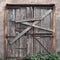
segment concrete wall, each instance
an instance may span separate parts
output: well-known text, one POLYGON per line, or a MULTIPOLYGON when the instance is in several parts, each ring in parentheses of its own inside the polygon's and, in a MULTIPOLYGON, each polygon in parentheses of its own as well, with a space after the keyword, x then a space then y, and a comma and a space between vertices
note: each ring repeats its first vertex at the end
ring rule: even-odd
POLYGON ((4 8, 7 3, 12 4, 10 3, 15 4, 31 4, 29 3, 34 4, 47 4, 45 3, 49 4, 54 3, 56 6, 56 38, 57 44, 56 42, 57 46, 56 44, 57 48, 56 46, 56 51, 60 51, 60 19, 59 21, 60 17, 60 0, 0 0, 0 57, 3 56, 4 50, 4 8))

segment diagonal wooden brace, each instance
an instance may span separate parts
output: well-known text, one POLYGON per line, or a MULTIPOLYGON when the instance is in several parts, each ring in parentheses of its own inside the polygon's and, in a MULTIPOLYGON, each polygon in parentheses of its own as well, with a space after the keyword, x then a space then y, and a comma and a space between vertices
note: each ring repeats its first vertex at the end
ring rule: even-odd
POLYGON ((35 25, 32 24, 27 22, 22 22, 22 24, 28 25, 32 27, 34 27, 40 29, 47 31, 52 32, 52 30, 48 28, 45 28, 35 25))
POLYGON ((44 47, 43 45, 38 39, 34 37, 35 40, 46 50, 46 53, 47 51, 50 55, 50 52, 46 49, 45 45, 44 47))

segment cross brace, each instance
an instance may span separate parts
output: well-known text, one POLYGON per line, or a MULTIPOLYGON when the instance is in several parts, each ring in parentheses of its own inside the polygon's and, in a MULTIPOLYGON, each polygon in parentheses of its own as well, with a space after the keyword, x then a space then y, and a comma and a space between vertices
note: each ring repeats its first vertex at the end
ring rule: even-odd
MULTIPOLYGON (((19 35, 15 37, 12 41, 12 42, 9 43, 12 44, 16 41, 18 40, 16 39, 19 39, 21 37, 33 27, 30 26, 25 29, 24 30, 24 31, 18 34, 19 35)), ((46 16, 52 12, 51 8, 50 10, 46 12, 46 14, 41 17, 41 20, 45 18, 46 16)), ((33 21, 33 26, 39 22, 40 21, 35 21, 34 23, 33 21)))

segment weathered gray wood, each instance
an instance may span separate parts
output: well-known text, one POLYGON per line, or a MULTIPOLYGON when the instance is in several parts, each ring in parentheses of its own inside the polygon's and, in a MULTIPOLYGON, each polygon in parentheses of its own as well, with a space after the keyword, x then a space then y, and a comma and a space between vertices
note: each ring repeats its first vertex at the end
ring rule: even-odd
MULTIPOLYGON (((27 36, 23 35, 21 38, 23 39, 20 39, 20 42, 23 42, 21 43, 22 47, 21 45, 22 48, 26 48, 27 40, 27 36)), ((26 8, 21 9, 24 11, 21 12, 21 16, 24 16, 20 19, 26 19, 26 13, 27 15, 26 10, 26 8)), ((26 53, 26 49, 21 49, 22 53, 21 52, 22 56, 22 57, 26 56, 27 52, 26 53)), ((23 26, 21 26, 23 30, 21 31, 24 31, 24 28, 28 27, 25 25, 20 24, 23 26)))
MULTIPOLYGON (((41 21, 41 26, 47 29, 48 28, 52 29, 50 28, 52 27, 50 27, 52 23, 49 21, 52 21, 51 14, 49 14, 46 18, 45 17, 43 21, 41 21)), ((45 35, 46 36, 48 37, 43 37, 45 38, 42 37, 43 42, 42 40, 44 47, 45 45, 46 49, 48 49, 50 51, 49 49, 51 45, 49 45, 51 41, 50 37, 51 39, 52 38, 52 34, 49 38, 49 36, 45 35)), ((48 9, 42 9, 41 11, 41 15, 46 14, 44 13, 48 11, 48 9)), ((47 52, 45 50, 42 51, 47 52)))
MULTIPOLYGON (((16 48, 20 48, 20 39, 19 39, 14 43, 15 44, 14 50, 15 49, 15 55, 17 58, 18 56, 20 57, 20 49, 16 49, 16 48)), ((21 18, 20 18, 20 15, 21 15, 21 9, 16 9, 16 21, 19 21, 21 18)), ((19 34, 20 31, 19 31, 21 26, 20 25, 22 24, 17 24, 15 25, 15 30, 16 30, 16 37, 19 34), (19 32, 18 32, 19 31, 19 32)))
MULTIPOLYGON (((20 20, 15 20, 18 21, 25 20, 26 18, 26 7, 21 7, 20 10, 20 15, 19 13, 20 20)), ((23 35, 20 39, 20 47, 18 48, 26 48, 26 42, 27 44, 26 40, 27 42, 26 38, 27 39, 25 35, 23 35)), ((19 49, 20 51, 20 57, 22 57, 26 55, 26 49, 19 49)), ((22 32, 26 27, 25 25, 21 24, 20 24, 19 28, 20 32, 16 31, 18 32, 18 34, 22 32)), ((19 41, 19 40, 18 39, 18 41, 19 41)))
POLYGON ((40 21, 41 20, 50 13, 53 11, 51 10, 49 10, 45 15, 44 14, 42 18, 36 18, 30 19, 26 19, 18 21, 15 22, 20 22, 31 21, 40 21))
POLYGON ((20 52, 20 56, 25 56, 27 52, 26 52, 27 47, 26 43, 27 45, 27 38, 28 37, 24 36, 20 38, 20 49, 21 47, 20 52), (26 48, 26 49, 22 49, 25 48, 26 48))
MULTIPOLYGON (((34 18, 38 19, 39 18, 40 20, 43 15, 41 17, 41 8, 39 7, 34 7, 34 18)), ((41 51, 41 47, 38 42, 34 39, 34 48, 35 50, 34 54, 36 54, 40 51, 41 51), (40 46, 40 49, 39 48, 40 46)), ((38 32, 42 29, 34 28, 34 33, 34 37, 37 37, 35 34, 36 33, 40 33, 38 32)), ((41 19, 38 23, 39 24, 36 24, 37 27, 40 23, 41 25, 41 21, 42 21, 41 19)), ((40 27, 42 25, 38 26, 40 27)), ((37 19, 37 21, 38 21, 38 20, 37 19)), ((39 38, 39 35, 38 37, 39 38)))
MULTIPOLYGON (((15 17, 15 12, 16 14, 15 9, 11 9, 10 11, 9 9, 8 20, 8 36, 15 36, 16 36, 15 29, 15 22, 11 22, 16 20, 15 17)), ((10 56, 14 56, 14 52, 13 45, 8 44, 8 48, 9 52, 8 51, 9 55, 10 56)), ((8 37, 8 41, 12 41, 14 37, 11 38, 11 37, 10 38, 8 37)))
MULTIPOLYGON (((45 14, 45 16, 44 14, 41 18, 41 20, 45 18, 46 16, 52 12, 52 10, 48 10, 45 14)), ((36 24, 39 22, 37 21, 35 22, 33 23, 36 24)))
MULTIPOLYGON (((15 41, 23 35, 28 31, 32 28, 31 27, 27 27, 26 29, 17 36, 14 38, 12 42, 9 43, 11 44, 15 42, 15 41)), ((50 10, 44 15, 43 15, 41 19, 45 18, 46 16, 52 12, 52 10, 50 10)), ((32 24, 34 25, 38 23, 38 21, 36 21, 32 24)))
POLYGON ((48 31, 52 32, 52 30, 48 28, 46 30, 46 28, 35 25, 31 24, 27 22, 22 22, 22 24, 24 24, 37 28, 48 31))
MULTIPOLYGON (((40 20, 40 22, 37 25, 41 27, 48 29, 49 28, 48 25, 51 26, 49 25, 50 23, 49 23, 49 20, 50 20, 50 15, 51 13, 46 17, 43 20, 40 20)), ((47 47, 47 42, 48 42, 48 40, 51 40, 48 38, 46 39, 46 37, 49 37, 52 38, 52 35, 49 36, 47 35, 44 36, 44 35, 34 35, 35 37, 40 37, 40 38, 36 38, 41 41, 40 41, 45 47, 47 47), (47 39, 49 39, 47 40, 47 39)), ((35 8, 36 11, 35 11, 36 12, 35 15, 37 15, 37 18, 39 16, 42 17, 48 11, 48 9, 39 9, 39 8, 37 9, 37 8, 35 8), (39 12, 37 12, 38 10, 39 12), (40 10, 40 11, 39 10, 40 10)), ((37 49, 39 49, 41 52, 46 52, 41 45, 38 45, 38 43, 35 41, 35 45, 37 46, 35 50, 36 50, 38 53, 39 51, 37 51, 37 49), (38 48, 38 46, 40 47, 38 48), (36 44, 37 44, 37 45, 36 44)), ((35 32, 38 32, 38 34, 39 34, 39 32, 46 32, 47 33, 48 31, 45 31, 40 29, 37 29, 35 28, 35 32)), ((36 16, 35 16, 36 17, 36 16)), ((47 49, 47 48, 46 49, 47 49)), ((50 50, 49 51, 50 51, 50 50)))
POLYGON ((21 11, 20 13, 21 9, 16 9, 16 21, 20 21, 21 17, 20 19, 21 11))
POLYGON ((32 55, 33 53, 33 36, 32 38, 30 34, 27 39, 27 46, 28 44, 27 49, 27 54, 31 53, 32 55))
POLYGON ((29 19, 33 18, 33 11, 32 7, 26 7, 27 10, 26 11, 27 15, 26 18, 28 19, 31 18, 29 19))
POLYGON ((16 35, 15 32, 15 23, 11 21, 15 21, 15 10, 13 9, 11 10, 9 10, 9 15, 8 20, 9 18, 8 23, 8 36, 15 36, 16 35))
MULTIPOLYGON (((46 28, 50 28, 50 23, 51 25, 50 21, 51 19, 50 15, 52 14, 49 14, 48 16, 43 19, 43 21, 41 21, 41 26, 46 28)), ((45 14, 46 11, 47 13, 48 9, 42 9, 41 12, 41 17, 44 13, 45 14)))
POLYGON ((25 22, 28 21, 26 22, 35 21, 40 21, 42 19, 38 18, 33 18, 31 19, 26 19, 18 21, 16 21, 17 23, 21 22, 25 22))
MULTIPOLYGON (((27 41, 28 39, 27 45, 28 49, 27 47, 27 52, 29 55, 29 53, 33 54, 33 38, 29 35, 27 35, 27 41)), ((27 7, 27 18, 26 18, 28 22, 28 18, 29 20, 34 18, 33 15, 33 8, 31 7, 27 7)), ((33 28, 32 28, 26 33, 32 33, 33 32, 33 28)), ((31 20, 30 23, 32 22, 31 20)), ((26 26, 28 26, 27 24, 26 26)), ((24 25, 25 25, 25 24, 24 23, 24 25)))
POLYGON ((40 45, 49 53, 50 53, 46 48, 39 40, 34 37, 35 41, 36 39, 40 45))

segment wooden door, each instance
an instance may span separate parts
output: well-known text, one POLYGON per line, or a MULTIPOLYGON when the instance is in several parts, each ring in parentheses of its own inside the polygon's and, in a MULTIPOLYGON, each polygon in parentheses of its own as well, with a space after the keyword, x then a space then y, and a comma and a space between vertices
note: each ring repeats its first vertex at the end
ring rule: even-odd
POLYGON ((33 54, 33 55, 38 53, 39 52, 44 52, 49 53, 57 51, 54 49, 56 49, 55 42, 55 7, 52 3, 52 5, 30 5, 32 4, 28 5, 29 4, 22 5, 24 4, 20 5, 15 5, 11 4, 13 5, 7 5, 5 11, 5 21, 4 19, 5 25, 5 38, 4 42, 5 46, 5 55, 6 53, 5 58, 7 60, 19 60, 24 57, 28 54, 33 54))

